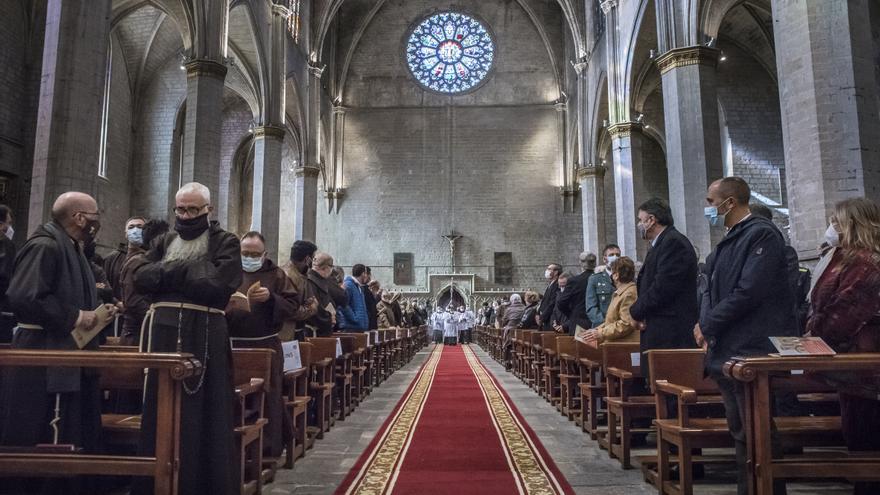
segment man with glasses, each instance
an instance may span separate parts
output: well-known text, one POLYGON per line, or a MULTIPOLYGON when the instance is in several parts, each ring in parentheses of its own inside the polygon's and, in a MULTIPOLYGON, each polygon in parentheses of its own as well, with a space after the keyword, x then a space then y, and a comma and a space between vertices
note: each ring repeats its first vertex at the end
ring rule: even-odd
POLYGON ((312 266, 306 274, 313 294, 317 301, 317 312, 307 321, 306 328, 317 337, 330 337, 336 322, 336 309, 347 304, 348 298, 347 294, 336 282, 332 276, 334 265, 334 259, 329 254, 318 251, 313 259, 312 266))
MULTIPOLYGON (((238 469, 233 434, 233 393, 229 338, 224 310, 242 281, 242 261, 239 241, 235 235, 225 231, 215 222, 209 222, 208 216, 212 210, 210 192, 203 184, 190 183, 183 186, 175 195, 175 224, 172 230, 147 253, 147 262, 134 275, 135 288, 153 297, 141 343, 142 350, 148 352, 189 352, 203 364, 203 374, 183 382, 179 492, 190 493, 232 494, 239 491, 238 469)), ((154 450, 157 409, 157 381, 152 371, 147 380, 139 450, 142 455, 152 455, 154 450)), ((131 493, 153 493, 153 479, 137 479, 131 493)))
MULTIPOLYGON (((107 323, 95 310, 99 304, 93 273, 82 251, 82 245, 92 241, 100 228, 100 214, 95 199, 85 193, 69 192, 61 195, 53 204, 51 221, 37 228, 18 254, 7 294, 9 304, 18 322, 12 344, 13 349, 56 350, 78 349, 71 332, 75 329, 89 331, 107 323)), ((4 420, 0 428, 0 446, 30 447, 43 443, 70 444, 88 454, 99 454, 101 399, 98 376, 94 371, 69 368, 22 367, 4 369, 1 416, 4 420)), ((70 493, 77 491, 75 481, 48 478, 44 491, 70 493)), ((85 349, 97 349, 99 340, 93 339, 85 344, 85 349)), ((111 318, 117 310, 113 305, 105 305, 106 312, 111 318)), ((11 488, 16 485, 14 481, 4 480, 4 485, 11 488)), ((19 493, 14 487, 10 493, 19 493)))

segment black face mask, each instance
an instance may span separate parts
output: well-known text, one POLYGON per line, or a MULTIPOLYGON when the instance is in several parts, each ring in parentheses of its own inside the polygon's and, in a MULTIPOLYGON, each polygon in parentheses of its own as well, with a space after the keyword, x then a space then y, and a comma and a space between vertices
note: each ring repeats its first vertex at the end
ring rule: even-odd
POLYGON ((192 240, 198 237, 209 228, 208 214, 206 213, 198 217, 187 219, 176 218, 175 229, 183 240, 192 240))

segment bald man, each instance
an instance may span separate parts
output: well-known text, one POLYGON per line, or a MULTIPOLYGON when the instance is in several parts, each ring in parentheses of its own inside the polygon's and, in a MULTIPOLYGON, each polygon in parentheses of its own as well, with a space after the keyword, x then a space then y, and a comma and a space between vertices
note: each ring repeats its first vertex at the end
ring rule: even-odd
MULTIPOLYGON (((94 277, 80 246, 93 241, 100 227, 100 213, 95 200, 85 193, 69 192, 60 196, 53 205, 51 221, 37 228, 18 254, 7 296, 18 323, 12 345, 16 349, 59 350, 74 350, 78 347, 70 334, 76 325, 92 330, 99 322, 95 310, 99 304, 94 277)), ((6 407, 0 441, 1 445, 31 447, 39 443, 57 442, 49 422, 60 418, 57 443, 72 444, 86 453, 97 453, 100 434, 100 398, 97 375, 92 371, 67 368, 30 368, 6 369, 3 382, 7 388, 2 407, 6 407)), ((94 339, 86 345, 86 349, 96 349, 99 343, 94 339)), ((108 305, 108 312, 115 313, 115 307, 108 305)))
MULTIPOLYGON (((176 193, 174 213, 176 217, 173 229, 147 253, 147 262, 133 274, 135 288, 153 300, 147 319, 150 323, 141 339, 143 351, 152 352, 181 352, 193 354, 204 366, 203 376, 183 381, 186 393, 182 397, 179 493, 228 495, 239 492, 238 472, 233 434, 233 391, 228 330, 224 310, 242 280, 242 262, 239 239, 207 218, 212 210, 210 191, 201 183, 188 183, 176 193)), ((140 453, 151 456, 154 452, 157 409, 157 386, 155 374, 148 375, 142 424, 140 453)), ((137 480, 131 493, 153 493, 152 478, 137 480)))

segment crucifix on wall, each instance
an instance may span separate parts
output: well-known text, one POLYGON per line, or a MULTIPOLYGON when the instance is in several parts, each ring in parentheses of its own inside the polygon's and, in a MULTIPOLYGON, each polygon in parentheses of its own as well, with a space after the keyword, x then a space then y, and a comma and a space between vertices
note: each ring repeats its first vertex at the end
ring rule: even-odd
POLYGON ((452 274, 454 272, 455 252, 455 247, 456 241, 463 236, 455 234, 453 231, 448 234, 441 236, 449 242, 451 261, 450 265, 452 274))

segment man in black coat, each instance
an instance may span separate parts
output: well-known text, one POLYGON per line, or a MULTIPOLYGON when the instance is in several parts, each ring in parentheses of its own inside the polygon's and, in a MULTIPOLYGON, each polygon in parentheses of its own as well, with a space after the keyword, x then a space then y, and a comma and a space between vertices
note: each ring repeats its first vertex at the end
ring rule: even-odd
POLYGON ((540 329, 548 331, 554 330, 554 320, 553 316, 556 308, 556 299, 559 292, 558 278, 562 271, 562 266, 556 263, 551 263, 545 271, 544 276, 548 280, 549 284, 545 291, 539 307, 538 315, 536 315, 536 321, 540 329))
MULTIPOLYGON (((792 291, 788 281, 784 237, 771 221, 750 213, 749 204, 751 193, 748 184, 739 177, 728 177, 711 183, 707 193, 706 217, 714 225, 722 225, 729 231, 713 252, 707 270, 709 277, 708 286, 702 297, 699 323, 694 329, 694 338, 706 351, 706 371, 717 382, 723 396, 728 425, 735 442, 738 468, 738 495, 747 494, 746 444, 740 412, 745 408, 744 390, 740 383, 725 377, 722 372, 722 365, 733 356, 765 355, 776 351, 768 337, 775 336, 789 336, 797 334, 792 291)), ((774 482, 774 493, 779 494, 785 491, 784 481, 774 482)), ((772 439, 776 456, 780 454, 780 445, 774 435, 772 439)))
POLYGON ((568 279, 565 291, 557 295, 556 307, 558 311, 566 316, 565 330, 570 335, 574 335, 577 326, 588 329, 592 327, 586 311, 586 291, 589 278, 594 272, 596 264, 596 254, 584 252, 580 254, 579 259, 583 272, 568 279))
POLYGON ((638 298, 629 311, 634 319, 639 322, 642 333, 640 337, 640 352, 655 349, 694 348, 692 329, 698 318, 697 295, 697 258, 694 248, 687 238, 675 229, 671 209, 665 201, 654 197, 642 204, 638 213, 638 226, 641 238, 651 242, 652 246, 647 255, 637 281, 638 298))

